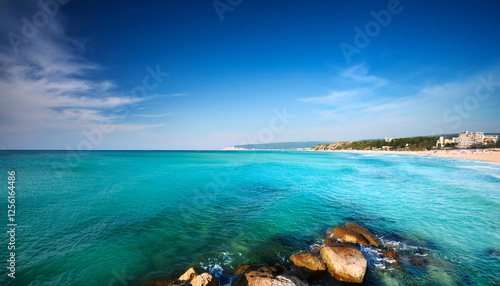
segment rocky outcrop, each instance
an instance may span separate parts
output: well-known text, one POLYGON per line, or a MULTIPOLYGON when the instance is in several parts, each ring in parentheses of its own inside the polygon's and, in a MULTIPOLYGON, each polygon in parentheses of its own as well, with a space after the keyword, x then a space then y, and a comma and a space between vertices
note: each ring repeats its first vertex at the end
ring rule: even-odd
POLYGON ((269 265, 267 264, 256 264, 252 265, 246 265, 237 269, 238 275, 234 279, 231 286, 306 286, 309 285, 305 282, 287 272, 287 268, 280 264, 269 265))
POLYGON ((329 236, 332 238, 338 239, 344 242, 360 244, 365 246, 369 246, 369 243, 363 236, 358 234, 351 229, 345 226, 340 226, 342 227, 337 227, 333 229, 333 233, 329 236))
POLYGON ((318 257, 310 253, 303 253, 305 254, 291 255, 290 258, 292 269, 296 272, 301 276, 305 278, 312 277, 320 275, 326 271, 326 266, 322 260, 318 257))
POLYGON ((206 273, 199 274, 194 268, 190 268, 182 275, 178 279, 168 285, 171 286, 219 286, 217 279, 210 274, 206 273))
POLYGON ((351 243, 360 244, 364 246, 373 246, 378 247, 379 245, 378 238, 374 235, 367 229, 357 224, 353 223, 347 223, 343 226, 337 227, 333 229, 333 231, 330 235, 330 237, 346 242, 351 243))
MULTIPOLYGON (((232 279, 231 286, 307 286, 308 282, 315 285, 334 284, 333 278, 341 281, 353 283, 363 283, 367 268, 367 260, 358 245, 379 247, 379 241, 369 230, 355 223, 346 223, 329 231, 329 237, 325 238, 323 244, 312 246, 312 253, 304 253, 290 256, 290 263, 291 271, 281 264, 256 264, 239 266, 234 272, 235 276, 232 279)), ((218 280, 210 274, 190 268, 176 280, 167 280, 152 282, 151 286, 219 286, 218 280)), ((369 251, 376 251, 380 257, 389 263, 394 263, 397 256, 396 249, 383 248, 369 251)), ((411 260, 411 264, 421 266, 427 263, 426 258, 411 260)))
POLYGON ((362 283, 366 272, 367 265, 367 261, 362 252, 354 247, 350 246, 337 246, 325 247, 321 249, 321 257, 326 264, 329 272, 337 279, 345 282, 362 283))
POLYGON ((372 246, 379 247, 379 245, 378 238, 374 235, 367 229, 357 224, 348 222, 350 223, 346 223, 346 226, 359 235, 363 236, 369 243, 372 246))
POLYGON ((342 245, 342 243, 329 238, 325 238, 325 245, 328 246, 342 245))

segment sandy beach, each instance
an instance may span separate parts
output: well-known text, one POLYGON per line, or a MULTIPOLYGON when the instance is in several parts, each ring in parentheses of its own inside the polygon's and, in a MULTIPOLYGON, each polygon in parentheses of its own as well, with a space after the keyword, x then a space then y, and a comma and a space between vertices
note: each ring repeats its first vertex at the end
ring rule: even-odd
POLYGON ((430 151, 381 151, 359 150, 331 150, 325 152, 354 152, 359 153, 382 154, 403 154, 421 156, 430 156, 448 158, 466 159, 473 160, 487 161, 491 162, 500 163, 500 150, 471 152, 471 150, 450 150, 448 153, 446 150, 430 151))
POLYGON ((493 152, 492 151, 476 152, 471 153, 470 150, 466 150, 468 152, 464 153, 457 151, 451 151, 448 153, 445 151, 430 152, 430 156, 440 157, 447 158, 453 158, 466 159, 486 161, 500 163, 500 153, 499 151, 493 152))

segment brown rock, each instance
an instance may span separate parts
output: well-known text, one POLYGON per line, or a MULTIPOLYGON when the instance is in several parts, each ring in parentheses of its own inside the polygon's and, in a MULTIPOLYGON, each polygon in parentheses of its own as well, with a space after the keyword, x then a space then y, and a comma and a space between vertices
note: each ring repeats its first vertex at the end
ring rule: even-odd
POLYGON ((318 251, 319 252, 322 248, 324 246, 318 245, 314 245, 312 249, 314 251, 318 251))
POLYGON ((192 266, 191 268, 187 270, 184 274, 179 277, 178 280, 183 281, 190 281, 195 277, 198 275, 198 274, 194 268, 192 266))
POLYGON ((384 251, 384 256, 388 258, 395 258, 397 256, 397 252, 395 248, 392 249, 384 251))
POLYGON ((426 258, 423 258, 423 259, 415 257, 413 258, 412 258, 410 262, 414 265, 421 266, 426 264, 430 261, 426 258))
POLYGON ((306 254, 291 255, 290 258, 291 262, 296 266, 305 268, 312 271, 325 271, 326 269, 326 265, 317 257, 309 253, 304 253, 306 254))
POLYGON ((324 247, 321 251, 321 257, 326 264, 329 272, 337 279, 345 282, 362 283, 366 272, 367 265, 367 261, 361 251, 353 247, 345 246, 333 246, 331 247, 324 247))
POLYGON ((251 266, 249 265, 242 265, 238 267, 234 272, 234 274, 239 274, 243 272, 249 267, 251 266))
POLYGON ((210 274, 208 273, 203 273, 197 276, 192 279, 190 284, 193 286, 218 286, 219 284, 217 279, 210 274))
POLYGON ((277 275, 276 278, 271 282, 271 286, 308 286, 308 283, 305 282, 301 280, 298 277, 288 274, 277 275))
POLYGON ((367 229, 357 224, 353 223, 346 223, 346 226, 352 230, 356 233, 364 237, 369 243, 369 244, 374 246, 377 247, 379 246, 378 238, 374 235, 367 229))
POLYGON ((423 260, 422 260, 418 258, 413 258, 411 261, 412 264, 417 265, 422 265, 424 264, 423 260))
POLYGON ((231 286, 306 286, 307 284, 302 281, 298 278, 289 274, 284 273, 287 271, 285 266, 278 264, 271 265, 265 264, 253 264, 255 265, 250 265, 242 272, 236 276, 232 282, 231 286))
POLYGON ((219 285, 217 279, 208 273, 206 273, 198 274, 198 273, 194 268, 190 268, 182 275, 176 280, 168 285, 173 286, 217 286, 219 285))
POLYGON ((343 245, 342 243, 335 241, 329 238, 325 238, 325 245, 328 246, 343 245))
POLYGON ((298 277, 306 279, 310 277, 314 277, 320 275, 326 271, 326 265, 322 262, 320 258, 310 253, 302 254, 294 255, 290 256, 291 266, 292 270, 297 273, 298 277))
POLYGON ((369 246, 369 242, 361 235, 355 232, 351 229, 345 226, 340 226, 342 227, 337 227, 333 229, 333 233, 329 236, 332 238, 335 238, 340 240, 344 242, 355 243, 360 244, 365 246, 369 246))

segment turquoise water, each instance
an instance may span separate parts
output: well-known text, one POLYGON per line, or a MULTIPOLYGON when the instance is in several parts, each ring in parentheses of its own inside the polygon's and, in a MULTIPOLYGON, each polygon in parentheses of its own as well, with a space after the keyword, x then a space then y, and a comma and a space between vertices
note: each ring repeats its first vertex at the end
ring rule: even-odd
MULTIPOLYGON (((427 264, 419 267, 403 261, 397 265, 378 260, 373 249, 362 249, 371 261, 364 285, 500 285, 500 164, 402 155, 370 155, 351 153, 286 152, 174 152, 108 151, 85 153, 78 157, 63 151, 1 151, 0 156, 0 181, 4 181, 4 230, 7 224, 7 171, 16 170, 17 268, 15 280, 7 277, 7 262, 3 263, 0 285, 146 285, 150 280, 174 278, 192 266, 201 266, 219 277, 222 284, 229 282, 230 272, 241 264, 263 262, 287 262, 288 256, 299 251, 308 251, 325 236, 327 229, 349 221, 361 223, 371 230, 388 245, 397 247, 402 257, 426 257, 427 264)), ((2 262, 8 258, 8 236, 4 231, 0 238, 2 262)))

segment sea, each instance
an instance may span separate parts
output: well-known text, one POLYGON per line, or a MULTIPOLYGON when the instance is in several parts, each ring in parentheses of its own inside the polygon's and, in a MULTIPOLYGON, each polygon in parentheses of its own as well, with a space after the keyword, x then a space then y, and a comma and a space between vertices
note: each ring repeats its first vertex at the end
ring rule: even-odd
POLYGON ((397 248, 398 259, 385 259, 378 248, 361 247, 368 260, 368 268, 363 285, 500 285, 500 164, 478 161, 406 155, 335 152, 257 151, 0 151, 1 217, 0 253, 1 257, 0 285, 149 285, 153 281, 174 279, 191 267, 198 267, 217 276, 221 285, 229 285, 233 277, 232 272, 240 265, 254 263, 281 263, 289 267, 289 255, 313 251, 317 245, 321 245, 329 230, 347 222, 354 222, 364 226, 374 233, 386 248, 397 248), (14 170, 15 202, 9 201, 9 174, 14 170), (15 250, 8 250, 12 237, 11 227, 15 222, 15 250), (8 206, 15 204, 14 221, 9 221, 8 206), (11 251, 15 258, 15 269, 10 268, 11 251), (8 276, 14 270, 15 278, 8 276))

